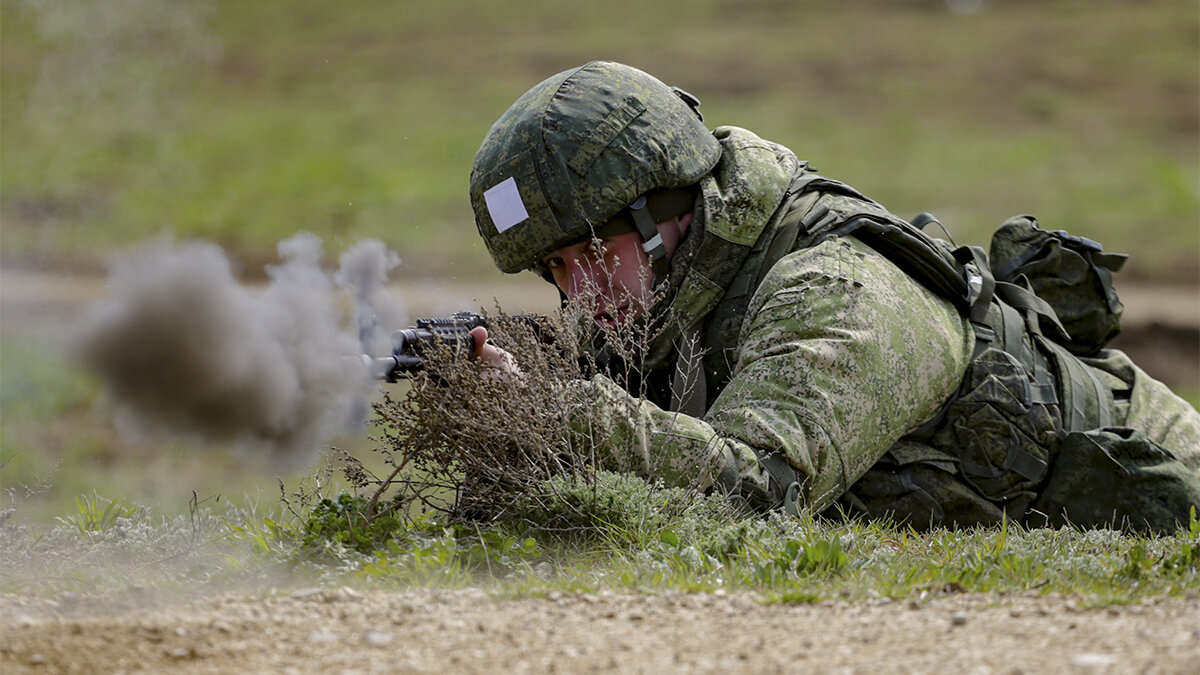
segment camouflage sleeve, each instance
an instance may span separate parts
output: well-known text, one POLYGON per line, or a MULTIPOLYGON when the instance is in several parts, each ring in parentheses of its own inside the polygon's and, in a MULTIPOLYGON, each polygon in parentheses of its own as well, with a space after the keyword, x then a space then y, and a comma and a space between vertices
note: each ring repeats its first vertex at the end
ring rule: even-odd
POLYGON ((664 410, 649 401, 631 396, 615 382, 603 375, 574 383, 581 403, 575 414, 569 416, 571 428, 581 446, 594 449, 597 466, 613 471, 636 474, 648 478, 660 479, 667 484, 704 490, 713 485, 716 478, 726 466, 738 466, 744 472, 757 472, 764 485, 767 479, 753 452, 735 439, 723 437, 719 431, 702 419, 664 410))
POLYGON ((1106 349, 1098 357, 1080 359, 1086 364, 1102 372, 1115 376, 1119 381, 1117 388, 1128 390, 1128 397, 1123 407, 1118 403, 1117 424, 1134 428, 1171 452, 1183 464, 1193 470, 1200 471, 1200 413, 1163 383, 1155 379, 1139 367, 1122 350, 1106 349))
POLYGON ((766 476, 757 456, 779 450, 802 476, 804 503, 814 510, 824 509, 861 476, 897 439, 933 416, 959 383, 972 349, 972 332, 953 307, 919 285, 877 253, 853 238, 840 238, 786 256, 774 266, 755 295, 742 328, 734 376, 702 420, 665 411, 647 402, 635 400, 603 377, 585 383, 588 411, 573 418, 574 431, 588 434, 603 455, 597 459, 607 468, 660 477, 667 483, 707 488, 730 462, 736 463, 742 482, 766 486, 766 476))

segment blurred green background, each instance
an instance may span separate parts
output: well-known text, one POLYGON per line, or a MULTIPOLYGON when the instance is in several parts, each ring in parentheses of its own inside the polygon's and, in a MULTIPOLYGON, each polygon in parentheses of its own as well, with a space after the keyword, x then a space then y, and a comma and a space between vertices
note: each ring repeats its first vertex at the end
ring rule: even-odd
POLYGON ((197 451, 189 445, 132 445, 119 438, 99 401, 99 383, 63 364, 57 325, 19 297, 32 273, 99 288, 108 254, 161 233, 222 243, 251 281, 275 258, 275 243, 302 230, 320 234, 333 253, 364 237, 380 238, 402 255, 401 280, 457 278, 488 286, 499 279, 474 231, 466 190, 473 153, 491 124, 517 96, 546 76, 600 57, 638 66, 700 97, 709 125, 737 124, 790 147, 827 175, 848 182, 904 217, 931 210, 944 220, 960 243, 986 244, 991 230, 1009 215, 1031 212, 1050 228, 1064 228, 1135 256, 1121 278, 1195 288, 1200 282, 1200 8, 1193 1, 933 0, 920 1, 698 0, 692 2, 406 1, 0 0, 0 268, 7 272, 0 363, 0 476, 12 502, 28 495, 56 509, 84 490, 185 504, 191 488, 206 493, 251 491, 276 470, 232 449, 197 451))
POLYGON ((363 237, 379 237, 402 253, 409 273, 436 273, 449 263, 484 278, 493 275, 476 240, 465 191, 472 157, 492 121, 529 86, 554 73, 598 57, 632 63, 701 97, 709 125, 735 124, 787 145, 827 174, 854 185, 902 216, 929 209, 942 217, 959 240, 981 243, 1004 217, 1023 212, 1136 255, 1130 275, 1195 279, 1200 249, 1200 88, 1199 9, 1194 2, 954 0, 855 2, 756 0, 646 3, 621 0, 600 3, 457 1, 437 3, 355 1, 4 0, 2 59, 2 244, 4 265, 96 267, 99 253, 159 232, 218 241, 241 258, 249 275, 274 258, 275 242, 300 230, 318 233, 335 249, 363 237))

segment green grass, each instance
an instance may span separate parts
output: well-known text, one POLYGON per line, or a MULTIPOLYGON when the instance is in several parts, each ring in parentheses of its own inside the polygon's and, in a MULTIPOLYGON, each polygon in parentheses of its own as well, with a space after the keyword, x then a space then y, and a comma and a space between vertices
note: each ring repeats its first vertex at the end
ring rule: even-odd
POLYGON ((619 0, 603 7, 538 1, 515 13, 502 4, 473 0, 407 11, 391 3, 198 3, 164 6, 156 22, 103 1, 61 8, 12 0, 2 3, 0 208, 4 264, 98 265, 104 253, 160 232, 215 240, 233 250, 251 275, 274 256, 274 242, 303 229, 323 235, 335 250, 363 237, 381 237, 404 255, 408 274, 444 273, 446 265, 485 278, 492 274, 473 227, 465 190, 472 156, 491 123, 526 88, 555 72, 601 56, 636 64, 702 97, 710 125, 734 123, 786 144, 829 174, 857 186, 904 216, 931 209, 944 218, 960 240, 980 244, 1003 218, 1024 211, 1136 255, 1127 275, 1196 278, 1200 247, 1200 154, 1200 49, 1195 38, 1196 10, 1186 3, 993 3, 977 16, 954 16, 940 3, 840 3, 836 11, 819 2, 693 2, 681 7, 619 0))
POLYGON ((366 588, 457 588, 476 585, 499 597, 539 597, 555 592, 753 592, 765 603, 810 603, 828 600, 865 601, 883 599, 920 601, 952 593, 1071 595, 1081 606, 1101 606, 1200 593, 1200 521, 1175 535, 1147 537, 1108 531, 1028 530, 1009 524, 999 528, 922 532, 881 522, 848 522, 737 515, 721 500, 650 486, 635 478, 601 475, 599 487, 585 501, 573 529, 547 531, 514 524, 450 527, 427 518, 392 527, 391 534, 360 550, 334 535, 328 517, 319 537, 309 526, 269 509, 218 509, 202 503, 178 518, 156 518, 149 509, 94 496, 79 501, 77 513, 44 530, 0 524, 0 539, 17 560, 0 575, 0 591, 45 593, 122 589, 132 582, 145 588, 202 590, 232 585, 290 587, 313 584, 344 584, 366 588))

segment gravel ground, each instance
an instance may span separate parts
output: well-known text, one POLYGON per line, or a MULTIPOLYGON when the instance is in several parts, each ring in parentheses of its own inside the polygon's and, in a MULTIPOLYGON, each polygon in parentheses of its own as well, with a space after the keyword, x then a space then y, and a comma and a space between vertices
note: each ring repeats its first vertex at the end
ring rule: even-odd
POLYGON ((345 588, 304 590, 265 598, 237 593, 188 599, 144 592, 105 597, 65 595, 52 599, 0 595, 0 670, 6 673, 236 672, 323 673, 427 672, 646 672, 706 672, 1129 673, 1195 673, 1200 662, 1200 597, 1082 610, 1070 599, 1032 596, 955 595, 926 601, 763 605, 752 594, 578 595, 552 593, 544 599, 496 600, 477 590, 446 592, 361 592, 345 588))

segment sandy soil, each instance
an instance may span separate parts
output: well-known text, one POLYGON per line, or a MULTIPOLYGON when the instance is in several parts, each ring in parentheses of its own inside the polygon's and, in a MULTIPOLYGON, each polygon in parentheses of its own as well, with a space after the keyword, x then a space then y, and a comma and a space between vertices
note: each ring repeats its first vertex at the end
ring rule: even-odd
POLYGON ((714 672, 1127 673, 1194 673, 1200 658, 1200 598, 1099 609, 1078 609, 1070 599, 1043 597, 952 596, 929 601, 763 605, 752 595, 671 594, 651 596, 553 594, 545 599, 494 600, 477 590, 450 592, 359 592, 348 589, 311 589, 267 598, 233 594, 193 599, 137 594, 105 599, 65 595, 53 600, 0 596, 0 668, 6 673, 236 672, 329 673, 414 672, 714 672))

